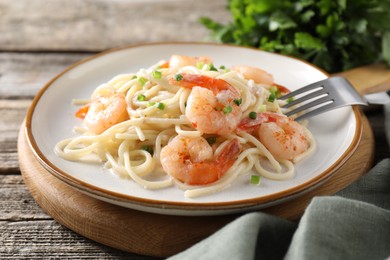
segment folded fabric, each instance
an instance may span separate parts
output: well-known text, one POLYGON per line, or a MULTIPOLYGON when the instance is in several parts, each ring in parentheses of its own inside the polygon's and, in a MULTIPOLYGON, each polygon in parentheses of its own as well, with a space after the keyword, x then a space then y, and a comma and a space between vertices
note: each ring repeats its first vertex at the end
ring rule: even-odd
MULTIPOLYGON (((214 234, 190 248, 170 258, 171 259, 206 259, 215 260, 222 259, 226 260, 231 259, 331 259, 390 259, 390 158, 379 162, 372 170, 359 180, 333 196, 317 197, 313 198, 298 224, 260 212, 248 213, 235 220, 214 234)), ((390 104, 385 107, 386 120, 385 125, 388 140, 390 140, 390 104)))
POLYGON ((285 259, 385 259, 390 256, 390 159, 386 159, 381 162, 375 167, 363 178, 349 187, 332 197, 315 197, 309 205, 300 221, 297 229, 294 234, 285 259))
POLYGON ((183 252, 169 259, 264 259, 385 259, 390 256, 390 159, 384 159, 365 176, 335 196, 323 197, 317 197, 312 200, 298 224, 276 217, 259 212, 251 213, 244 215, 223 228, 211 236, 183 252))

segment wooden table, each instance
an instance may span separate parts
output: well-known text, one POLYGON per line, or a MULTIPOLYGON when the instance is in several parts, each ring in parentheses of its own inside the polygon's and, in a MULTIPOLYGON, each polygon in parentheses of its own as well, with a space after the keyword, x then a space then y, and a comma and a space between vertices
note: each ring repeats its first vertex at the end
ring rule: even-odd
MULTIPOLYGON (((198 17, 203 16, 213 17, 221 21, 228 21, 231 15, 225 10, 226 0, 208 1, 204 0, 192 1, 171 0, 167 1, 159 0, 141 1, 111 1, 105 0, 95 1, 61 0, 47 2, 43 0, 0 0, 0 235, 0 256, 13 259, 55 257, 69 258, 140 259, 151 258, 117 250, 97 243, 81 236, 59 224, 48 215, 35 203, 26 186, 20 173, 17 155, 17 143, 18 131, 33 97, 46 82, 69 65, 79 60, 106 49, 137 43, 160 41, 203 41, 209 33, 197 21, 198 17)), ((375 107, 365 111, 374 132, 376 146, 374 163, 390 155, 384 131, 382 107, 375 107)))

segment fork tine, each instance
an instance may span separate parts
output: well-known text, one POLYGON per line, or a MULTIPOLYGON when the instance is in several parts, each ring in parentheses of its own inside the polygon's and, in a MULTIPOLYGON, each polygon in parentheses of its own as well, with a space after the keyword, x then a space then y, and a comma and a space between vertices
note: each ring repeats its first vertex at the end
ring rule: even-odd
POLYGON ((331 110, 348 105, 367 105, 367 103, 357 92, 351 84, 345 77, 335 76, 324 80, 313 83, 300 89, 294 91, 279 98, 282 100, 297 96, 297 99, 287 103, 281 108, 288 108, 292 107, 295 108, 286 113, 287 117, 303 111, 305 112, 294 119, 296 120, 300 120, 331 110), (292 106, 298 105, 296 108, 292 106))
POLYGON ((312 88, 316 90, 305 95, 290 102, 284 105, 283 108, 288 108, 290 107, 298 104, 316 97, 318 97, 324 94, 329 94, 327 90, 321 85, 320 85, 316 87, 318 88, 312 88))
POLYGON ((332 100, 329 96, 325 96, 325 97, 320 98, 313 101, 305 104, 294 109, 290 111, 285 114, 286 116, 290 116, 295 114, 313 107, 318 105, 323 104, 326 102, 332 101, 333 103, 333 98, 332 100))
POLYGON ((279 99, 284 100, 295 96, 305 92, 309 91, 313 89, 320 88, 322 86, 322 82, 326 81, 326 78, 325 80, 319 81, 308 85, 293 91, 287 94, 286 94, 279 98, 279 99))

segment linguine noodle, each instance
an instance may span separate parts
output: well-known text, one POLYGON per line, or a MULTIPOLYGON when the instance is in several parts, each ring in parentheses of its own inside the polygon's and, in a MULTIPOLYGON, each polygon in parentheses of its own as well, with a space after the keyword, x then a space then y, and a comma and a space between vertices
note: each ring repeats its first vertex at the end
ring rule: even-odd
POLYGON ((85 104, 102 95, 109 89, 114 89, 116 93, 122 93, 126 100, 129 119, 114 125, 99 134, 92 133, 87 127, 81 126, 74 127, 78 136, 59 141, 55 147, 55 151, 57 155, 67 160, 78 161, 86 163, 100 163, 120 176, 131 179, 146 189, 160 189, 174 185, 184 190, 187 197, 196 197, 220 191, 230 186, 238 176, 251 172, 275 180, 285 180, 294 177, 294 164, 311 154, 316 148, 315 140, 309 131, 305 128, 309 147, 307 151, 292 160, 282 160, 274 157, 259 139, 250 133, 235 131, 225 136, 205 134, 195 128, 186 116, 186 103, 191 93, 191 89, 169 84, 169 77, 178 73, 187 73, 201 75, 225 80, 239 92, 242 98, 240 108, 244 119, 252 112, 267 111, 282 114, 280 106, 284 101, 276 100, 272 102, 268 100, 272 86, 256 83, 252 80, 245 79, 237 72, 223 68, 213 69, 207 64, 177 68, 162 67, 164 60, 148 68, 139 70, 138 72, 118 75, 109 81, 96 88, 90 100, 75 100, 75 104, 85 104), (165 173, 161 165, 160 156, 161 150, 177 135, 188 137, 204 137, 213 139, 212 147, 215 154, 219 154, 228 141, 237 138, 242 149, 237 159, 226 173, 218 181, 205 185, 188 185, 165 173))

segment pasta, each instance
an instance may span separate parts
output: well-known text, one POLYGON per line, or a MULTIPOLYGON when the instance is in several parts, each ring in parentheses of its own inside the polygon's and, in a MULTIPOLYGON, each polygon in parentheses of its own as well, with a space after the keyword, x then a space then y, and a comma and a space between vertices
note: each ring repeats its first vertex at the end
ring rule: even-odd
POLYGON ((133 73, 117 75, 108 82, 97 87, 88 100, 75 100, 74 104, 83 105, 75 115, 84 119, 84 126, 75 127, 78 136, 59 141, 55 147, 56 154, 64 159, 89 163, 100 163, 120 176, 131 179, 146 189, 161 189, 174 185, 184 190, 185 197, 196 197, 220 191, 229 187, 238 176, 252 172, 263 177, 276 180, 285 180, 294 177, 294 164, 311 154, 316 148, 315 140, 307 128, 284 116, 280 106, 284 101, 276 99, 279 93, 287 90, 282 87, 272 83, 273 77, 262 70, 245 66, 228 68, 222 67, 216 68, 209 57, 190 57, 174 55, 168 62, 161 61, 150 67, 133 73), (294 127, 293 131, 282 133, 289 140, 286 148, 286 144, 274 134, 280 135, 280 128, 294 127), (274 150, 277 145, 283 145, 280 151, 274 150), (296 145, 304 147, 297 153, 296 145), (250 77, 251 72, 256 72, 256 77, 250 77), (294 152, 293 156, 284 156, 290 152, 294 152), (198 177, 209 173, 210 177, 198 177), (296 134, 299 129, 301 135, 296 134))

